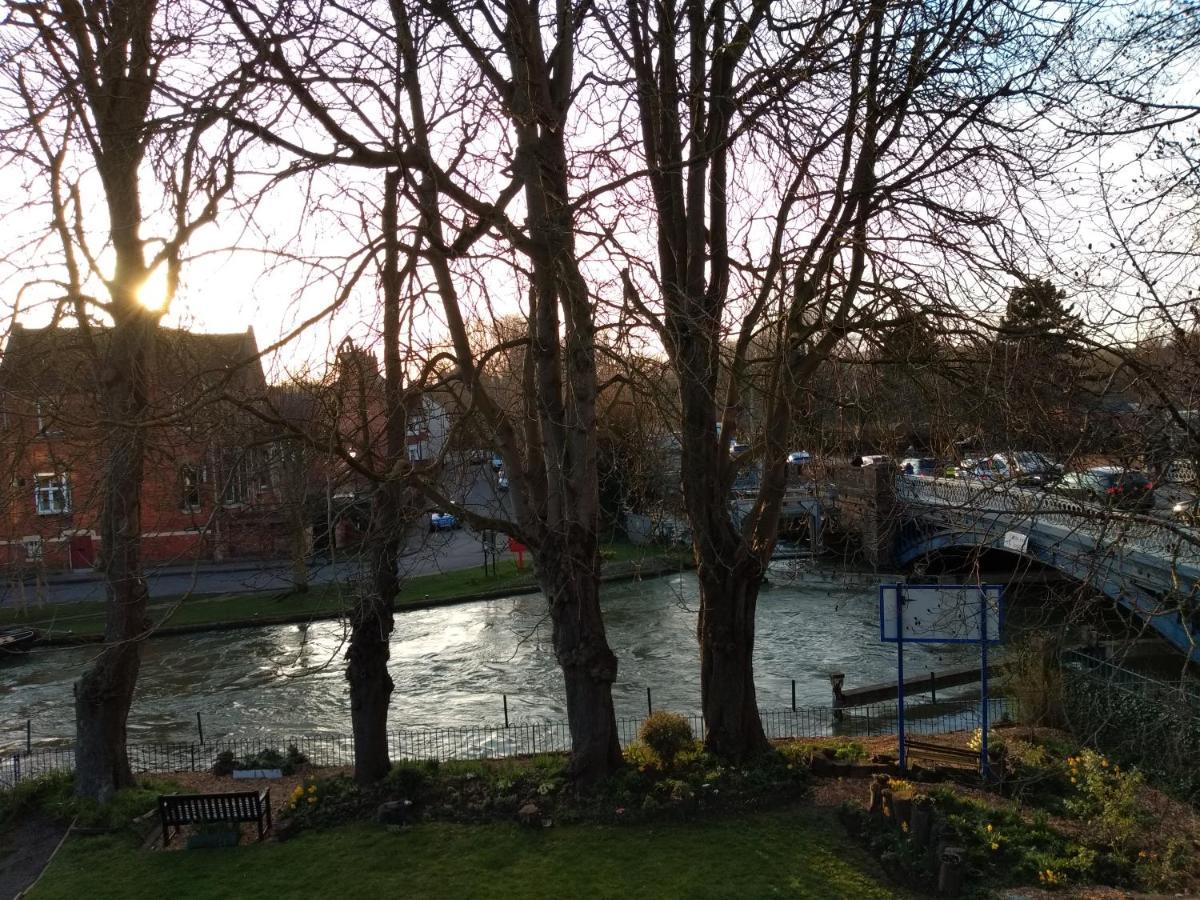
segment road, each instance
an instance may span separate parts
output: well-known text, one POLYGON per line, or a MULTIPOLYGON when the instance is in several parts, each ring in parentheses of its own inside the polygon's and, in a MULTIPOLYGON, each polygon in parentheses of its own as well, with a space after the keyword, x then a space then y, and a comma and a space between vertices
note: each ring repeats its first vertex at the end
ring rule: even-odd
MULTIPOLYGON (((282 590, 292 585, 291 564, 287 561, 236 560, 222 563, 173 564, 147 568, 146 576, 152 598, 177 596, 190 592, 205 594, 282 590)), ((451 531, 429 533, 424 524, 410 533, 400 564, 401 575, 407 577, 461 569, 484 564, 480 536, 466 527, 451 531)), ((23 582, 0 585, 0 608, 33 603, 59 603, 104 600, 104 583, 95 572, 81 573, 52 573, 41 583, 23 582)), ((495 490, 496 476, 489 464, 466 469, 464 481, 453 493, 463 498, 467 509, 505 518, 509 515, 508 496, 495 490)), ((358 556, 341 561, 314 561, 309 568, 309 581, 314 585, 348 581, 362 572, 362 561, 358 556)), ((505 548, 500 559, 511 556, 505 548)))

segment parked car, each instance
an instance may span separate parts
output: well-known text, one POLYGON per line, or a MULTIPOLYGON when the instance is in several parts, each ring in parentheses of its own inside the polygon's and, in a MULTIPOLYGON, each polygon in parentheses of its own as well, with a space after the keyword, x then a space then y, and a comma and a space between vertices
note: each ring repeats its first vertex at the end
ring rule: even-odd
POLYGON ((730 456, 736 458, 749 451, 750 447, 748 444, 735 441, 730 441, 729 446, 729 450, 730 456))
POLYGON ((811 459, 811 454, 806 451, 796 451, 788 454, 786 461, 788 464, 795 465, 802 465, 809 462, 811 459))
POLYGON ((1078 500, 1111 506, 1116 508, 1141 510, 1154 508, 1154 484, 1144 472, 1123 469, 1119 467, 1107 466, 1068 473, 1061 478, 1055 487, 1055 491, 1078 500))
POLYGON ((851 465, 860 466, 881 465, 890 461, 890 457, 884 454, 874 454, 870 455, 864 455, 855 457, 851 462, 851 465))
POLYGON ((445 512, 435 511, 430 514, 430 532, 446 531, 460 528, 461 524, 456 516, 445 512))
POLYGON ((498 475, 497 486, 498 491, 505 492, 509 489, 509 477, 501 470, 498 475))
POLYGON ((899 466, 902 474, 929 477, 935 477, 941 474, 943 467, 937 459, 933 458, 905 458, 901 460, 899 466))
POLYGON ((493 454, 491 461, 491 464, 494 471, 498 472, 503 469, 504 462, 502 457, 498 454, 493 454))
POLYGON ((963 460, 959 466, 959 473, 965 477, 986 481, 1001 481, 1028 487, 1048 487, 1056 483, 1062 475, 1062 467, 1043 454, 1032 451, 996 452, 989 456, 963 460))

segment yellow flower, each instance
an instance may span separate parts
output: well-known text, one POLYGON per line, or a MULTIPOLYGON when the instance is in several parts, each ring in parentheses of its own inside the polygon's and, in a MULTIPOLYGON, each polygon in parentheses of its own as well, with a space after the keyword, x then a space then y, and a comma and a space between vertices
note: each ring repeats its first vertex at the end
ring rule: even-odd
POLYGON ((996 842, 992 842, 990 845, 990 849, 993 851, 997 851, 999 848, 999 844, 996 842))
POLYGON ((909 826, 907 822, 901 822, 901 828, 902 832, 907 833, 909 830, 909 826))
POLYGON ((313 785, 308 788, 308 793, 311 794, 315 794, 317 790, 315 785, 313 785))
POLYGON ((1108 760, 1106 759, 1102 759, 1101 762, 1101 766, 1107 768, 1109 764, 1108 760))
POLYGON ((993 832, 993 825, 989 822, 986 827, 986 830, 989 834, 993 832))
POLYGON ((311 797, 308 798, 308 803, 311 805, 316 803, 317 799, 314 797, 309 796, 311 797))
POLYGON ((1072 784, 1076 784, 1077 782, 1075 777, 1071 777, 1070 780, 1072 784))

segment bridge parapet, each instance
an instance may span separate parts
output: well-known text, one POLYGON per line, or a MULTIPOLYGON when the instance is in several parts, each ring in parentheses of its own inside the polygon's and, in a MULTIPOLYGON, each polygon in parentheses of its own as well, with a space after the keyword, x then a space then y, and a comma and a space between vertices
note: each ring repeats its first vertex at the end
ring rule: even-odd
POLYGON ((1200 564, 1200 531, 1143 515, 1129 514, 1096 505, 1074 501, 1045 490, 1025 488, 1015 485, 963 480, 898 475, 894 492, 902 511, 910 517, 934 516, 972 526, 1002 524, 1015 527, 1037 523, 1055 525, 1102 545, 1118 544, 1124 549, 1134 550, 1174 562, 1200 564))

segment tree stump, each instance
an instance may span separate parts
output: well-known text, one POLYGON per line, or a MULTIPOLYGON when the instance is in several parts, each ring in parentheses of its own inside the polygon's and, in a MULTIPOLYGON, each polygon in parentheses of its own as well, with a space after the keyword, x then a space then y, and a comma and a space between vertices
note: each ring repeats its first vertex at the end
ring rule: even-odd
POLYGON ((868 812, 872 815, 882 815, 882 802, 883 791, 887 790, 889 782, 886 775, 875 775, 870 782, 868 812))
POLYGON ((965 876, 964 852, 961 848, 947 847, 941 851, 938 875, 937 891, 940 896, 955 897, 961 893, 965 876))
POLYGON ((928 846, 931 838, 933 821, 933 807, 931 801, 926 797, 914 798, 909 822, 910 826, 909 833, 911 838, 917 846, 923 848, 928 846))
POLYGON ((885 788, 881 790, 881 808, 882 816, 893 824, 897 824, 895 802, 891 788, 885 788))

